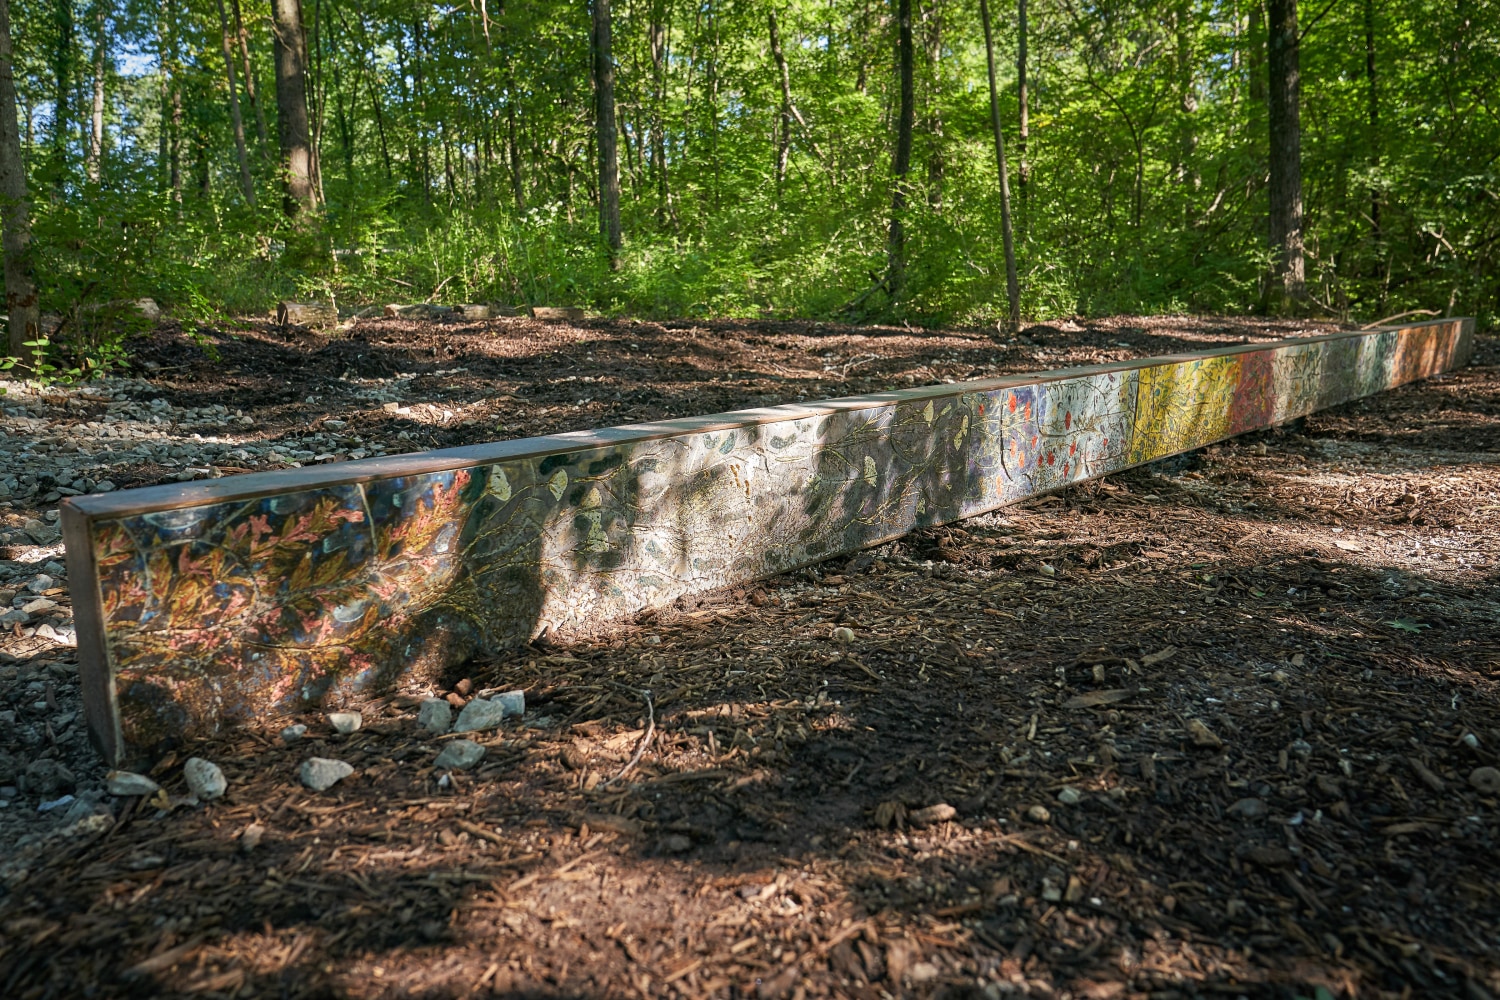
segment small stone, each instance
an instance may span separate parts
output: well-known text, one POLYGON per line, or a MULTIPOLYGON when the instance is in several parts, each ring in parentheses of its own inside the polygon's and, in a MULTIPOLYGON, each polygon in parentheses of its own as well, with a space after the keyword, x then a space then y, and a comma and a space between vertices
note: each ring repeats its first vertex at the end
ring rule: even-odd
POLYGON ((1044 877, 1042 881, 1042 890, 1041 895, 1043 900, 1049 902, 1058 902, 1062 900, 1062 887, 1052 877, 1044 877))
POLYGON ((913 964, 910 968, 906 977, 911 983, 916 984, 930 982, 937 979, 940 975, 940 971, 934 964, 924 961, 913 964))
POLYGON ((1079 804, 1082 800, 1082 793, 1077 789, 1071 786, 1065 786, 1058 794, 1058 799, 1063 805, 1072 806, 1079 804))
POLYGON ((317 757, 313 757, 304 762, 300 769, 300 778, 304 785, 315 792, 323 792, 354 773, 354 768, 344 761, 317 757))
POLYGON ((330 724, 337 733, 344 735, 352 734, 362 726, 362 714, 357 711, 331 713, 327 716, 330 724))
POLYGON ((284 728, 280 733, 280 737, 284 743, 291 744, 304 737, 308 730, 307 726, 299 723, 284 728))
POLYGON ((487 748, 469 740, 461 739, 448 743, 433 762, 434 768, 466 771, 478 764, 487 755, 487 748))
POLYGON ((1187 730, 1192 741, 1195 746, 1206 748, 1219 748, 1223 745, 1222 741, 1202 720, 1194 718, 1187 721, 1187 730))
POLYGON ((195 797, 203 801, 211 801, 222 796, 227 788, 227 779, 219 766, 203 758, 193 757, 185 762, 183 772, 189 790, 195 797))
POLYGON ((417 719, 419 727, 432 733, 441 735, 447 733, 452 725, 453 715, 451 707, 445 699, 431 698, 423 701, 419 709, 417 719))
POLYGON ((20 776, 20 783, 23 790, 44 799, 54 798, 61 792, 74 788, 76 783, 74 775, 67 767, 55 760, 44 758, 30 762, 20 776))
POLYGON ((946 803, 939 803, 934 805, 912 811, 907 816, 908 821, 911 825, 920 827, 951 820, 957 816, 957 810, 952 806, 946 803))
POLYGON ((107 790, 113 796, 146 796, 154 794, 160 786, 147 776, 132 772, 119 770, 111 770, 106 775, 107 790))
POLYGON ((71 794, 67 794, 57 798, 43 801, 38 805, 38 812, 51 812, 57 809, 67 807, 76 801, 75 797, 71 794))
POLYGON ((54 578, 46 574, 39 574, 26 584, 26 590, 34 594, 39 594, 46 590, 53 588, 56 584, 54 578))
POLYGON ((99 493, 105 493, 114 491, 117 487, 112 481, 106 480, 97 483, 94 488, 94 492, 99 493))
POLYGON ((454 732, 467 732, 497 728, 506 716, 505 706, 499 699, 491 700, 480 698, 474 698, 463 707, 453 728, 454 732))
POLYGON ((840 626, 833 629, 831 635, 832 641, 837 643, 846 644, 854 642, 855 638, 855 634, 852 629, 844 626, 840 626))
POLYGON ((501 706, 504 717, 520 717, 525 715, 525 694, 523 690, 517 690, 506 691, 492 697, 492 701, 498 702, 501 706))
POLYGON ((1038 804, 1030 807, 1027 811, 1027 818, 1035 822, 1042 823, 1049 823, 1051 819, 1051 813, 1045 806, 1038 804))
POLYGON ((1490 795, 1500 794, 1500 771, 1493 767, 1483 766, 1473 770, 1468 778, 1470 785, 1483 794, 1490 795))
POLYGON ((1226 813, 1231 816, 1249 820, 1258 819, 1268 815, 1268 806, 1261 798, 1252 797, 1239 799, 1227 808, 1226 813))
POLYGON ((683 853, 691 849, 692 845, 692 841, 686 836, 679 834, 673 834, 664 838, 662 842, 662 847, 665 852, 670 853, 683 853))
POLYGON ((1461 738, 1462 743, 1471 749, 1479 749, 1480 743, 1478 738, 1473 732, 1466 732, 1461 738))
POLYGON ((243 831, 239 839, 241 849, 247 853, 251 852, 259 845, 265 834, 266 828, 258 823, 251 823, 243 831))

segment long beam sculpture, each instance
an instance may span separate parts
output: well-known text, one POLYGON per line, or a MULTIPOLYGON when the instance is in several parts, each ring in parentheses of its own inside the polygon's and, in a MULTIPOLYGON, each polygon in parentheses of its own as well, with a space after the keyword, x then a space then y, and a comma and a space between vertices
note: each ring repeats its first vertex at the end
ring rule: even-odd
POLYGON ((918 526, 939 524, 1291 419, 1463 365, 1471 350, 1473 320, 1446 320, 674 420, 71 498, 61 507, 88 721, 99 748, 112 763, 152 755, 176 741, 233 723, 344 701, 418 671, 430 675, 479 651, 523 644, 545 630, 559 637, 686 595, 760 578, 899 537, 918 526))

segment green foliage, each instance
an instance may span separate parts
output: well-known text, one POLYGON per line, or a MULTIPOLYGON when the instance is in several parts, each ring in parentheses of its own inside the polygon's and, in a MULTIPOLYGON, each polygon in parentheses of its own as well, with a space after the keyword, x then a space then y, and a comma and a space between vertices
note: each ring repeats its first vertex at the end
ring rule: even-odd
MULTIPOLYGON (((328 298, 342 305, 421 300, 565 304, 660 316, 793 315, 990 324, 1003 313, 1004 272, 980 29, 970 3, 917 0, 917 134, 909 187, 907 284, 897 302, 871 291, 885 270, 896 88, 891 8, 850 0, 776 4, 794 108, 785 173, 777 168, 783 115, 780 76, 769 52, 766 1, 616 0, 614 29, 626 248, 612 269, 597 239, 587 7, 572 3, 431 6, 402 0, 307 2, 310 87, 327 206, 318 219, 294 226, 279 212, 275 104, 268 10, 242 4, 265 143, 256 138, 257 105, 240 92, 258 208, 239 193, 215 3, 124 1, 110 18, 105 150, 98 181, 85 179, 92 43, 79 2, 72 36, 63 37, 56 2, 16 2, 17 70, 43 308, 64 317, 46 349, 59 374, 118 365, 131 329, 108 304, 151 295, 189 328, 224 313, 267 315, 278 297, 328 298)), ((1025 316, 1036 319, 1079 313, 1255 310, 1267 268, 1264 28, 1257 2, 1031 0, 1030 135, 1022 172, 1014 66, 1015 26, 996 10, 1025 316)), ((1500 297, 1500 160, 1500 19, 1490 0, 1457 8, 1437 0, 1374 0, 1303 10, 1303 164, 1312 311, 1370 319, 1420 306, 1494 316, 1500 297)))

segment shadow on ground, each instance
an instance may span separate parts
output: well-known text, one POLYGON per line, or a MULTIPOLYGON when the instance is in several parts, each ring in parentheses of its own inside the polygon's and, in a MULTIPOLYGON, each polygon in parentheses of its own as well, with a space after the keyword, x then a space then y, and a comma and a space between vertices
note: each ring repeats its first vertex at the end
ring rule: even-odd
MULTIPOLYGON (((487 737, 488 756, 472 773, 433 770, 443 740, 416 730, 414 695, 368 705, 362 730, 342 738, 313 716, 305 740, 286 746, 271 727, 192 747, 225 766, 231 793, 210 807, 134 805, 109 829, 60 843, 11 883, 0 907, 0 994, 7 996, 559 997, 760 996, 1314 997, 1491 996, 1500 990, 1492 865, 1500 835, 1496 681, 1500 668, 1500 465, 1482 444, 1496 434, 1500 376, 1490 364, 1207 450, 754 586, 679 604, 566 647, 528 647, 443 679, 455 701, 494 685, 528 690, 528 724, 487 737), (311 755, 348 760, 356 775, 320 796, 300 788, 296 767, 311 755)), ((170 793, 182 794, 181 753, 158 769, 170 793)))

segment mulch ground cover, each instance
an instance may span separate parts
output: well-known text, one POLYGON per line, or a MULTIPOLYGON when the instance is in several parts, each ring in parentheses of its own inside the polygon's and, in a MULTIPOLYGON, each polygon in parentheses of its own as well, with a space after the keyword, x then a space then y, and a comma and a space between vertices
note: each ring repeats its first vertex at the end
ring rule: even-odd
MULTIPOLYGON (((0 996, 555 997, 1489 997, 1500 995, 1496 871, 1500 816, 1500 342, 1481 336, 1475 366, 1444 377, 816 567, 609 625, 587 642, 530 646, 464 665, 437 691, 400 690, 364 706, 364 727, 343 737, 315 713, 302 740, 283 743, 280 721, 181 749, 152 772, 166 789, 30 856, 0 897, 0 996), (488 756, 467 774, 432 767, 446 740, 416 727, 419 698, 436 693, 457 704, 494 687, 526 690, 527 716, 483 737, 488 756), (206 806, 186 801, 181 764, 191 754, 217 761, 230 778, 227 796, 206 806), (348 761, 355 774, 319 795, 299 784, 298 765, 313 755, 348 761)), ((1299 328, 1237 321, 1120 319, 1039 329, 1004 347, 977 331, 929 332, 797 324, 361 323, 339 340, 260 329, 217 339, 217 361, 169 334, 141 346, 163 394, 253 410, 265 435, 335 414, 375 438, 403 432, 420 448, 1263 339, 1299 328), (401 408, 340 409, 341 385, 416 374, 401 408)))

